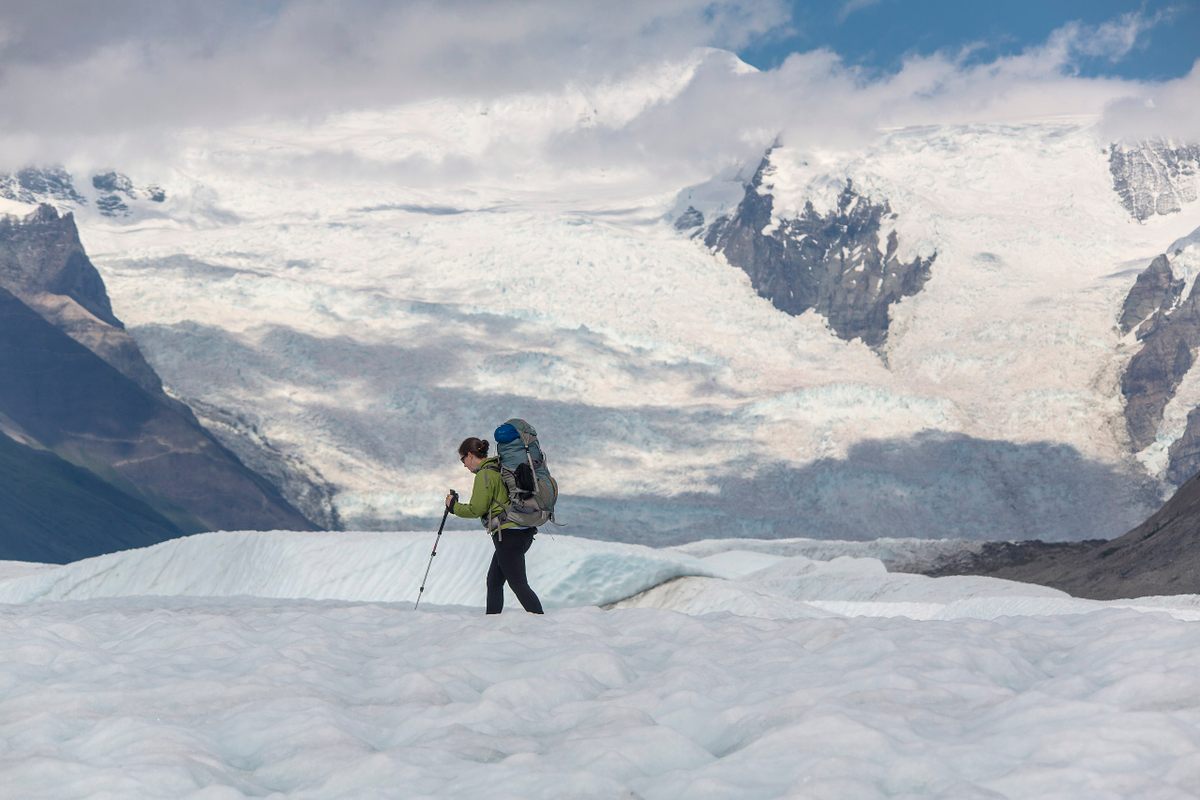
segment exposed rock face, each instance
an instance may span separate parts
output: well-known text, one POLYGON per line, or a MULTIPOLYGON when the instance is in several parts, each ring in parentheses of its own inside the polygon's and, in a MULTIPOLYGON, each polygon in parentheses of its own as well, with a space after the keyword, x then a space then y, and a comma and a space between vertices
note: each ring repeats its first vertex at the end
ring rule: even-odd
POLYGON ((892 230, 881 249, 880 232, 884 220, 894 217, 887 202, 875 203, 858 194, 848 180, 834 210, 818 215, 810 201, 800 217, 773 224, 773 197, 763 189, 763 179, 770 162, 770 153, 761 163, 734 215, 715 221, 706 232, 705 243, 747 272, 756 291, 783 311, 796 316, 812 308, 822 315, 836 334, 847 341, 858 338, 880 353, 888 335, 890 306, 903 297, 918 293, 928 279, 934 256, 904 262, 899 259, 897 234, 892 230))
MULTIPOLYGON (((0 435, 45 452, 32 454, 9 446, 6 464, 30 467, 50 481, 29 496, 43 500, 33 508, 19 496, 0 501, 0 517, 25 509, 20 546, 10 552, 0 538, 0 558, 25 557, 29 529, 59 530, 74 520, 69 504, 55 510, 66 497, 115 515, 120 508, 131 513, 130 527, 113 526, 142 543, 193 531, 223 529, 313 529, 313 524, 288 504, 269 482, 252 472, 198 424, 188 408, 164 395, 160 381, 113 312, 102 280, 83 252, 72 218, 44 205, 24 220, 0 219, 0 419, 0 435), (82 483, 51 455, 93 476, 82 483)), ((65 546, 72 558, 95 554, 90 535, 87 546, 48 545, 42 555, 48 560, 62 558, 65 546)), ((127 541, 118 536, 108 543, 111 550, 127 541)))
POLYGON ((14 175, 0 175, 0 197, 24 203, 35 204, 50 201, 86 205, 87 201, 77 191, 70 173, 59 167, 41 169, 33 168, 22 169, 14 175))
POLYGON ((105 193, 98 198, 96 203, 102 214, 112 217, 127 216, 131 213, 125 200, 134 201, 143 198, 159 203, 164 202, 166 196, 164 190, 157 186, 151 186, 140 189, 135 186, 129 177, 118 172, 111 171, 93 176, 92 181, 93 188, 105 193))
POLYGON ((1168 450, 1168 466, 1165 478, 1178 487, 1194 475, 1200 474, 1200 408, 1194 408, 1188 414, 1185 431, 1182 436, 1173 443, 1168 450))
POLYGON ((1189 479, 1162 508, 1142 524, 1119 538, 1109 541, 1049 544, 1039 542, 991 543, 977 553, 963 553, 926 571, 930 575, 978 574, 1051 586, 1083 598, 1110 599, 1159 595, 1200 593, 1200 474, 1189 479))
POLYGON ((99 355, 149 392, 161 394, 161 381, 146 361, 134 341, 114 314, 101 277, 85 254, 72 214, 60 216, 52 206, 43 205, 23 221, 0 216, 0 287, 7 289, 53 324, 99 355))
MULTIPOLYGON (((1129 362, 1121 382, 1125 403, 1125 418, 1133 449, 1138 452, 1154 442, 1166 408, 1194 363, 1196 351, 1200 343, 1200 283, 1195 283, 1184 298, 1185 279, 1175 276, 1170 257, 1180 255, 1176 253, 1157 256, 1138 278, 1125 301, 1120 322, 1122 333, 1134 330, 1142 346, 1129 362)), ((1177 479, 1189 477, 1191 473, 1180 474, 1187 467, 1172 460, 1170 471, 1177 479)), ((1191 446, 1176 442, 1175 452, 1180 455, 1191 446)))
POLYGON ((1115 144, 1110 149, 1109 162, 1114 188, 1125 206, 1136 219, 1145 220, 1156 214, 1178 213, 1184 204, 1196 201, 1200 187, 1200 145, 1179 145, 1161 140, 1151 140, 1132 145, 1115 144))
POLYGON ((704 214, 690 205, 675 221, 674 226, 676 230, 685 231, 696 229, 701 227, 704 223, 704 214))
POLYGON ((34 213, 22 220, 11 217, 0 217, 0 284, 19 294, 46 292, 66 295, 103 322, 116 327, 123 327, 114 315, 102 279, 84 253, 72 215, 61 216, 50 205, 41 205, 34 213))
POLYGON ((101 191, 112 193, 122 193, 133 198, 133 185, 131 180, 126 176, 120 173, 113 171, 93 176, 92 181, 93 187, 101 191))
POLYGON ((97 208, 106 216, 112 217, 129 215, 129 208, 120 198, 115 195, 104 195, 97 199, 97 208))
POLYGON ((1177 308, 1166 312, 1160 311, 1139 329, 1138 335, 1143 347, 1131 360, 1122 379, 1122 391, 1126 400, 1126 422, 1134 450, 1142 450, 1154 441, 1164 410, 1193 364, 1195 347, 1200 346, 1200 298, 1194 289, 1177 308))
POLYGON ((1122 333, 1127 333, 1160 311, 1168 312, 1177 304, 1186 282, 1175 278, 1167 256, 1163 254, 1155 258, 1146 270, 1139 274, 1134 286, 1124 303, 1120 324, 1122 333))
MULTIPOLYGON (((14 174, 0 174, 0 197, 28 204, 48 204, 60 207, 87 206, 88 200, 76 189, 73 176, 61 167, 46 168, 26 168, 14 174)), ((128 176, 114 170, 92 176, 92 187, 100 194, 95 199, 97 209, 107 217, 125 217, 131 215, 130 203, 146 201, 161 203, 166 199, 166 192, 158 185, 136 186, 128 176)))

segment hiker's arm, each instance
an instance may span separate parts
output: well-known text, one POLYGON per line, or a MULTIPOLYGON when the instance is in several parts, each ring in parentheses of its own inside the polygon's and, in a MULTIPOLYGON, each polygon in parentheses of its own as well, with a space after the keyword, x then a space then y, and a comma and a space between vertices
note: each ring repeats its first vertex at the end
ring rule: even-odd
POLYGON ((485 472, 481 470, 475 474, 470 502, 465 503, 459 502, 455 503, 452 512, 456 516, 464 518, 480 518, 485 516, 492 503, 492 492, 485 472))

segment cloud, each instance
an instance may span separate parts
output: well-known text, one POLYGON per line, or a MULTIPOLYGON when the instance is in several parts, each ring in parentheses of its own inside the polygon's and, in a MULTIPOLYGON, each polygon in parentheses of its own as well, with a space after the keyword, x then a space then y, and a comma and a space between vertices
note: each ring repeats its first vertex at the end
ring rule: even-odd
POLYGON ((1123 59, 1144 40, 1143 34, 1174 17, 1177 12, 1172 8, 1164 8, 1150 15, 1139 12, 1130 12, 1097 26, 1088 26, 1078 22, 1070 22, 1053 32, 1045 48, 1049 51, 1060 53, 1065 61, 1082 57, 1102 58, 1114 63, 1123 59))
POLYGON ((650 59, 678 58, 698 46, 739 47, 788 19, 781 0, 660 0, 651 4, 629 0, 524 0, 416 0, 400 3, 383 0, 244 2, 237 0, 182 0, 170 3, 129 0, 101 3, 67 0, 52 4, 6 4, 0 15, 0 29, 9 33, 0 43, 0 141, 5 150, 30 151, 36 139, 61 145, 99 137, 115 147, 125 137, 191 126, 207 127, 266 117, 318 118, 331 112, 380 107, 438 96, 483 96, 560 87, 569 82, 596 82, 650 59))
MULTIPOLYGON (((827 49, 791 55, 778 69, 761 72, 732 71, 718 59, 709 59, 683 91, 665 101, 648 106, 638 117, 619 127, 566 130, 552 142, 551 156, 560 163, 613 164, 642 162, 665 177, 710 174, 727 165, 754 160, 777 135, 792 146, 849 149, 873 140, 881 129, 923 125, 1005 124, 1048 119, 1099 120, 1127 97, 1139 97, 1146 87, 1134 81, 1078 77, 1075 67, 1084 41, 1089 52, 1114 54, 1130 46, 1128 37, 1116 35, 1114 26, 1091 29, 1073 25, 1027 51, 979 64, 970 50, 909 57, 896 72, 883 75, 855 68, 827 49)), ((1187 105, 1187 97, 1196 97, 1194 85, 1184 81, 1155 87, 1160 105, 1170 101, 1169 116, 1183 136, 1194 113, 1187 105)), ((1144 118, 1143 132, 1163 128, 1165 120, 1144 118)), ((1200 140, 1200 130, 1192 130, 1191 139, 1200 140)))
MULTIPOLYGON (((754 71, 726 52, 696 48, 735 48, 774 33, 790 19, 784 3, 749 0, 660 0, 653 2, 471 0, 242 2, 233 0, 104 3, 64 0, 47 11, 42 3, 0 13, 0 148, 0 171, 33 162, 72 162, 133 168, 139 162, 172 163, 183 140, 219 146, 228 126, 332 127, 365 114, 383 115, 366 126, 403 130, 412 147, 362 151, 361 140, 293 153, 284 145, 240 156, 248 172, 305 173, 320 181, 334 175, 434 185, 547 170, 561 175, 596 170, 654 173, 677 186, 752 157, 781 133, 791 143, 841 147, 868 140, 882 127, 1008 122, 1065 115, 1104 118, 1104 129, 1125 136, 1167 135, 1199 140, 1196 69, 1188 77, 1158 84, 1078 76, 1080 59, 1128 57, 1168 15, 1125 14, 1099 26, 1064 25, 1039 46, 981 64, 972 50, 910 57, 892 74, 865 73, 826 49, 794 54, 774 70, 754 71)), ((849 0, 842 9, 855 12, 864 2, 849 0)))
POLYGON ((853 14, 865 9, 879 4, 882 0, 844 0, 837 13, 837 18, 839 23, 843 23, 853 14))
POLYGON ((1104 111, 1101 128, 1111 139, 1131 141, 1159 138, 1200 144, 1200 60, 1196 60, 1187 76, 1156 84, 1141 84, 1128 94, 1109 103, 1104 111))

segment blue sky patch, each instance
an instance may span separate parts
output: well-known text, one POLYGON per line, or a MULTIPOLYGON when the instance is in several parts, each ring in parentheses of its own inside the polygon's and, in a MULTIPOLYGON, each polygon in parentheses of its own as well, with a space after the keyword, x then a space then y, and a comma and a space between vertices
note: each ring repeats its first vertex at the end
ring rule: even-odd
POLYGON ((976 2, 969 0, 843 0, 839 2, 793 1, 791 27, 761 39, 738 53, 745 61, 763 70, 777 67, 792 53, 826 48, 838 53, 847 64, 860 67, 875 75, 897 71, 906 57, 944 52, 952 55, 970 49, 963 63, 984 63, 1044 45, 1056 31, 1075 22, 1082 27, 1082 48, 1074 53, 1070 68, 1081 77, 1105 76, 1141 80, 1164 80, 1187 74, 1200 56, 1200 0, 1006 0, 1002 2, 976 2), (1115 52, 1101 41, 1104 26, 1118 26, 1128 14, 1144 24, 1127 52, 1115 52))

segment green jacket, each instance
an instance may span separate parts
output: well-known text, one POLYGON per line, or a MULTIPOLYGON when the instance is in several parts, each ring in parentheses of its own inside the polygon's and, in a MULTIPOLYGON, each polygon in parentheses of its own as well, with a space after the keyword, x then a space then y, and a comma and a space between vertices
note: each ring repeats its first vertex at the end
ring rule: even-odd
MULTIPOLYGON (((467 503, 455 502, 451 512, 462 518, 480 518, 486 528, 488 516, 497 517, 503 512, 508 502, 508 493, 498 470, 499 457, 486 458, 475 474, 471 497, 467 503), (488 464, 494 464, 498 469, 487 469, 488 464)), ((517 527, 515 523, 505 522, 500 525, 500 530, 517 527)))

